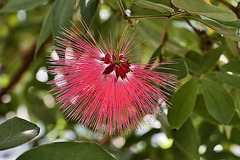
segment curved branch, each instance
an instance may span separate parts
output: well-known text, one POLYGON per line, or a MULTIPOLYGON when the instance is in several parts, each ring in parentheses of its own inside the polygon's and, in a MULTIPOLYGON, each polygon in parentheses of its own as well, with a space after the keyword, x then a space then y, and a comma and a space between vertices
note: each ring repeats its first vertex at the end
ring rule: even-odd
POLYGON ((240 2, 239 2, 237 7, 235 7, 228 2, 227 2, 223 0, 215 0, 218 2, 224 5, 234 12, 239 20, 240 18, 240 7, 239 9, 240 2))

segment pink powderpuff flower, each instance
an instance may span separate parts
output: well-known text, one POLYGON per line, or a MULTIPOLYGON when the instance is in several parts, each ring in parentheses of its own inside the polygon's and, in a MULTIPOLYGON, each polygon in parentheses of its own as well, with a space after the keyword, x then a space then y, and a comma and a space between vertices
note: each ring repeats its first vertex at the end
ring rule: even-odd
POLYGON ((154 71, 153 68, 168 69, 162 66, 167 63, 150 64, 144 64, 134 63, 129 60, 129 53, 134 49, 132 46, 135 33, 130 37, 126 36, 121 38, 117 45, 116 49, 114 49, 111 40, 106 43, 103 39, 101 45, 94 39, 88 27, 82 21, 82 24, 87 34, 86 35, 74 25, 72 29, 63 29, 62 34, 64 38, 57 37, 58 47, 55 47, 60 57, 55 60, 51 59, 50 73, 55 75, 55 79, 49 82, 53 87, 54 94, 58 103, 60 104, 68 119, 77 121, 92 129, 93 131, 112 135, 126 131, 131 131, 131 129, 135 129, 144 116, 148 114, 157 114, 161 115, 161 111, 159 105, 168 103, 169 92, 173 90, 177 84, 177 80, 176 76, 172 74, 154 71))

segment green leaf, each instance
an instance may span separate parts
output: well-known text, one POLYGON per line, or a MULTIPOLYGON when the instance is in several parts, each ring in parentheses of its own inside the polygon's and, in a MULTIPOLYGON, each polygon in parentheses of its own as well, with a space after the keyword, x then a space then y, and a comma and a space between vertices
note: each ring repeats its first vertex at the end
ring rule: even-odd
POLYGON ((190 72, 196 75, 200 75, 203 72, 209 71, 208 70, 213 68, 216 64, 220 56, 223 52, 223 47, 218 47, 218 48, 210 50, 203 56, 202 56, 198 53, 194 51, 191 51, 186 54, 185 59, 186 62, 189 68, 190 72))
POLYGON ((211 18, 224 21, 233 21, 237 20, 237 18, 235 14, 231 11, 227 9, 222 8, 212 5, 211 5, 207 3, 203 0, 172 0, 172 3, 177 7, 181 9, 183 9, 190 13, 192 13, 205 16, 211 18))
POLYGON ((190 52, 187 52, 184 59, 188 67, 189 72, 193 74, 197 75, 197 74, 199 71, 200 65, 200 61, 202 58, 202 57, 198 52, 192 51, 188 51, 190 52))
POLYGON ((156 69, 156 71, 161 72, 167 73, 174 74, 177 76, 178 80, 182 79, 186 77, 188 73, 187 67, 185 61, 181 59, 179 59, 173 62, 174 63, 164 65, 164 67, 169 68, 171 69, 156 69))
POLYGON ((136 0, 138 1, 134 2, 135 4, 141 7, 146 8, 147 8, 159 11, 159 12, 168 14, 170 15, 174 13, 174 9, 173 9, 168 6, 158 3, 156 3, 144 0, 136 0))
POLYGON ((236 111, 229 123, 229 125, 234 126, 240 127, 240 123, 238 122, 240 122, 240 118, 237 113, 236 111))
POLYGON ((0 125, 0 150, 3 150, 15 147, 25 143, 31 140, 39 134, 39 132, 40 128, 36 125, 23 119, 16 117, 13 118, 8 120, 1 124, 0 125))
MULTIPOLYGON (((180 59, 177 60, 173 63, 169 64, 165 64, 164 67, 169 68, 170 68, 169 70, 163 69, 156 69, 156 71, 161 72, 175 74, 178 78, 179 80, 184 78, 186 77, 188 73, 186 64, 184 60, 180 59)), ((161 52, 163 45, 161 44, 154 52, 151 57, 149 62, 147 63, 149 64, 153 64, 156 59, 161 52)))
POLYGON ((81 0, 80 3, 80 8, 82 19, 84 20, 88 27, 90 26, 94 16, 97 10, 97 8, 99 0, 81 0))
POLYGON ((224 40, 225 40, 224 42, 226 46, 226 51, 225 53, 228 58, 229 56, 229 59, 234 59, 232 58, 237 59, 238 59, 239 55, 238 48, 237 49, 237 45, 236 43, 238 42, 234 42, 234 41, 230 39, 225 37, 224 40))
POLYGON ((181 151, 187 155, 192 159, 197 159, 199 158, 198 149, 200 145, 200 141, 199 136, 190 119, 188 119, 182 126, 178 131, 172 134, 174 139, 174 143, 181 151))
POLYGON ((224 65, 223 65, 220 67, 221 71, 228 71, 236 74, 240 74, 240 60, 234 60, 236 61, 231 61, 228 63, 224 65))
POLYGON ((194 108, 194 112, 200 116, 205 120, 206 120, 215 124, 219 124, 220 123, 216 120, 208 113, 207 108, 205 103, 204 98, 202 94, 199 94, 197 97, 196 103, 194 108))
POLYGON ((234 102, 231 96, 223 87, 216 83, 212 81, 205 78, 201 79, 201 80, 203 92, 204 100, 206 104, 207 109, 209 113, 210 114, 217 120, 221 123, 224 124, 228 124, 231 119, 232 118, 235 111, 235 107, 234 102))
POLYGON ((195 51, 188 51, 185 56, 188 60, 189 59, 195 63, 199 64, 202 58, 201 54, 195 51))
POLYGON ((1 12, 15 12, 19 10, 28 10, 34 8, 47 2, 49 0, 10 0, 0 11, 1 12))
POLYGON ((238 88, 240 89, 240 76, 236 75, 232 75, 224 72, 217 72, 217 74, 216 74, 219 79, 223 82, 233 87, 238 88))
POLYGON ((240 28, 240 19, 239 19, 235 21, 222 21, 218 20, 216 21, 224 25, 237 28, 240 28))
POLYGON ((235 32, 223 25, 217 22, 212 20, 202 19, 200 17, 196 16, 192 16, 194 15, 190 16, 190 18, 194 18, 193 19, 200 22, 214 30, 214 31, 227 37, 228 38, 229 38, 235 41, 240 41, 240 36, 235 33, 235 32))
POLYGON ((35 52, 35 57, 36 55, 39 50, 41 46, 48 38, 52 33, 52 23, 53 9, 51 9, 51 10, 48 14, 44 21, 41 29, 40 36, 38 40, 35 52))
POLYGON ((173 129, 179 129, 182 125, 188 118, 191 114, 193 110, 197 96, 198 86, 199 86, 198 79, 196 78, 192 78, 181 87, 173 96, 171 101, 172 105, 169 109, 168 115, 167 115, 169 123, 173 129))
MULTIPOLYGON (((56 36, 61 37, 62 37, 60 33, 58 32, 62 30, 61 28, 69 27, 71 25, 70 20, 71 20, 73 15, 74 9, 75 0, 57 0, 53 9, 52 21, 52 25, 53 37, 56 38, 56 36)), ((55 41, 54 42, 55 47, 57 43, 56 41, 55 41)))
POLYGON ((161 44, 154 52, 151 57, 149 62, 147 63, 149 64, 153 64, 154 62, 161 53, 162 52, 163 44, 161 44))
POLYGON ((200 66, 201 66, 199 70, 200 74, 202 72, 206 72, 207 70, 212 69, 215 65, 216 67, 216 64, 220 56, 223 52, 223 47, 218 47, 218 48, 210 50, 203 56, 200 62, 200 66))
POLYGON ((178 79, 179 80, 184 78, 188 75, 188 71, 185 61, 181 59, 177 60, 174 62, 176 63, 170 64, 169 68, 170 67, 174 70, 167 70, 171 73, 176 74, 176 75, 178 79))
POLYGON ((56 143, 48 144, 36 147, 24 153, 16 159, 19 160, 117 160, 99 145, 93 142, 80 142, 82 143, 76 142, 58 142, 56 143))

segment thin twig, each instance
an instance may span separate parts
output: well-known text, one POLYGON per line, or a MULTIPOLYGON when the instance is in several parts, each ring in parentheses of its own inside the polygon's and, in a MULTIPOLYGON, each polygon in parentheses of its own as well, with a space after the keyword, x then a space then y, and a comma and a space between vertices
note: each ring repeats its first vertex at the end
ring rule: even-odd
POLYGON ((144 16, 128 16, 127 19, 135 19, 148 18, 168 18, 172 15, 146 15, 144 16))
POLYGON ((168 0, 169 4, 170 7, 176 9, 174 10, 178 10, 178 8, 173 5, 171 1, 172 0, 168 0))
MULTIPOLYGON (((161 45, 163 46, 166 42, 168 39, 168 32, 167 32, 170 19, 169 17, 168 20, 167 18, 163 29, 163 30, 161 39, 160 44, 161 45)), ((161 51, 160 51, 158 56, 159 60, 159 63, 161 63, 163 59, 162 52, 162 48, 161 51)))
POLYGON ((165 25, 164 26, 162 35, 160 43, 161 44, 163 45, 167 40, 168 36, 167 32, 168 26, 170 20, 169 17, 166 21, 165 25))
POLYGON ((220 3, 221 3, 227 7, 231 10, 233 10, 231 11, 235 10, 235 7, 233 6, 229 3, 223 0, 215 0, 218 1, 220 3))
POLYGON ((163 15, 165 14, 157 15, 151 15, 137 16, 127 16, 126 19, 135 19, 150 18, 170 18, 183 16, 184 17, 188 16, 188 13, 184 12, 179 12, 181 13, 171 14, 173 15, 167 14, 163 15))
POLYGON ((188 19, 184 18, 187 23, 194 31, 198 36, 201 36, 202 33, 203 32, 194 27, 188 19))
POLYGON ((126 19, 128 16, 125 11, 124 7, 121 0, 118 0, 118 4, 122 13, 123 18, 126 19))

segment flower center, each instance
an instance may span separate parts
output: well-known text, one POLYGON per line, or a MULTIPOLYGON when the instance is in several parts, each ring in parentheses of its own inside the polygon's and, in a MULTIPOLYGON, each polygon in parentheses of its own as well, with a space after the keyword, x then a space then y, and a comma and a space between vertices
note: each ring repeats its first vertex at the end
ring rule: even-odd
POLYGON ((115 71, 117 79, 119 76, 123 79, 127 77, 126 74, 131 71, 130 66, 131 66, 129 62, 128 63, 128 59, 127 61, 123 60, 123 56, 121 54, 119 57, 119 61, 117 64, 116 59, 116 58, 113 54, 112 56, 108 54, 103 58, 102 57, 102 62, 103 60, 105 64, 109 64, 110 65, 106 67, 103 73, 105 75, 107 75, 114 71, 115 71))

